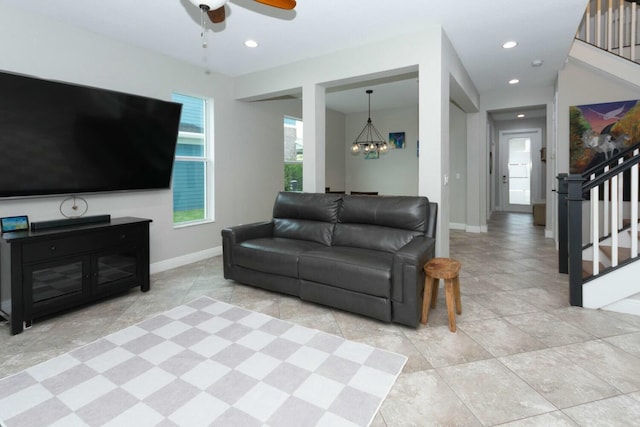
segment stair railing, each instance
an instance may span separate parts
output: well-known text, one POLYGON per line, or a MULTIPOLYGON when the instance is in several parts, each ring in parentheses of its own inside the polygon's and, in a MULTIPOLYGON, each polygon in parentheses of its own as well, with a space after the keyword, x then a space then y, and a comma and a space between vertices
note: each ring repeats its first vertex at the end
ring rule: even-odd
POLYGON ((570 305, 582 306, 582 284, 616 268, 620 265, 618 254, 619 247, 618 236, 624 226, 623 191, 625 184, 629 187, 629 221, 631 234, 629 263, 638 258, 638 175, 640 159, 640 144, 636 144, 580 174, 558 174, 558 228, 559 247, 558 256, 560 273, 569 273, 570 305), (609 237, 611 249, 610 266, 600 272, 600 241, 609 237), (589 208, 589 238, 583 242, 583 206, 587 199, 589 208), (590 249, 590 275, 583 277, 583 256, 585 249, 590 249), (600 201, 600 188, 603 188, 603 197, 600 201), (628 179, 624 177, 626 171, 630 171, 628 179), (603 221, 599 220, 602 211, 603 221))
POLYGON ((589 0, 584 16, 576 34, 576 38, 590 44, 636 62, 638 57, 638 42, 640 38, 638 23, 640 9, 635 2, 624 0, 589 0))

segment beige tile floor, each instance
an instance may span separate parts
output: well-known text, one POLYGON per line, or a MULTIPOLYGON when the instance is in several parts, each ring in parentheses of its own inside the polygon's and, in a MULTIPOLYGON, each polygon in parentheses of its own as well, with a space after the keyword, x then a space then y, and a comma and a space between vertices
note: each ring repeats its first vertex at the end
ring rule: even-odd
POLYGON ((461 285, 463 314, 457 317, 458 333, 449 333, 443 291, 435 309, 431 310, 428 325, 415 329, 380 322, 227 281, 223 277, 220 257, 153 275, 151 292, 143 294, 136 290, 94 305, 35 322, 32 328, 19 335, 10 336, 6 322, 0 325, 0 378, 69 350, 201 295, 205 295, 277 317, 404 354, 410 359, 373 422, 373 426, 486 426, 497 425, 520 426, 560 426, 591 425, 628 426, 640 424, 640 317, 568 306, 567 276, 557 273, 557 253, 552 240, 544 238, 542 227, 533 226, 531 214, 493 214, 488 233, 477 234, 451 231, 451 255, 462 262, 461 285))

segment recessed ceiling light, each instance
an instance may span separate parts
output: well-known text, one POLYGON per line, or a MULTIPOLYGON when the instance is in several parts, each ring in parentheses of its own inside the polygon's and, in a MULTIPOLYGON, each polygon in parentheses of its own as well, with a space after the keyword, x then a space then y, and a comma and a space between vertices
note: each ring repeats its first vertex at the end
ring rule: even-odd
POLYGON ((514 85, 514 84, 518 84, 519 83, 519 79, 514 79, 516 78, 512 79, 509 82, 509 84, 514 85))
POLYGON ((505 49, 510 49, 515 47, 519 44, 515 41, 507 41, 501 46, 505 49))
POLYGON ((531 66, 534 67, 539 67, 543 65, 544 61, 540 59, 536 59, 531 62, 531 66))
POLYGON ((524 118, 525 116, 525 114, 521 113, 519 114, 517 114, 517 118, 524 118))
POLYGON ((244 43, 245 46, 251 48, 255 48, 259 45, 258 44, 255 40, 246 40, 244 43))

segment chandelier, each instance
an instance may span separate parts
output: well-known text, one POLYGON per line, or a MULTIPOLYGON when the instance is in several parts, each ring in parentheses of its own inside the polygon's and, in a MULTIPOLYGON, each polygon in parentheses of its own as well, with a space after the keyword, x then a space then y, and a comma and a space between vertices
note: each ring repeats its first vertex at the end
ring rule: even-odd
POLYGON ((380 133, 372 123, 370 111, 370 107, 371 103, 370 100, 373 90, 367 88, 366 92, 369 98, 369 113, 367 122, 362 130, 356 138, 352 146, 351 150, 354 155, 362 151, 366 154, 372 152, 385 153, 388 149, 387 143, 380 133))

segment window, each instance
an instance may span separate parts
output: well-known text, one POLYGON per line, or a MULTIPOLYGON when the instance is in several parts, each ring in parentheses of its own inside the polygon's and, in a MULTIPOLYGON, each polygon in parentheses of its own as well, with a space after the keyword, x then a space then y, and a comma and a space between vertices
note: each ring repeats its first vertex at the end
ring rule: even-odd
POLYGON ((284 117, 284 191, 303 191, 303 180, 302 176, 303 160, 303 123, 301 120, 289 117, 284 117))
POLYGON ((200 222, 210 219, 208 209, 209 165, 208 132, 208 103, 205 99, 174 93, 171 100, 183 104, 180 122, 172 182, 173 196, 173 225, 183 225, 200 222))

